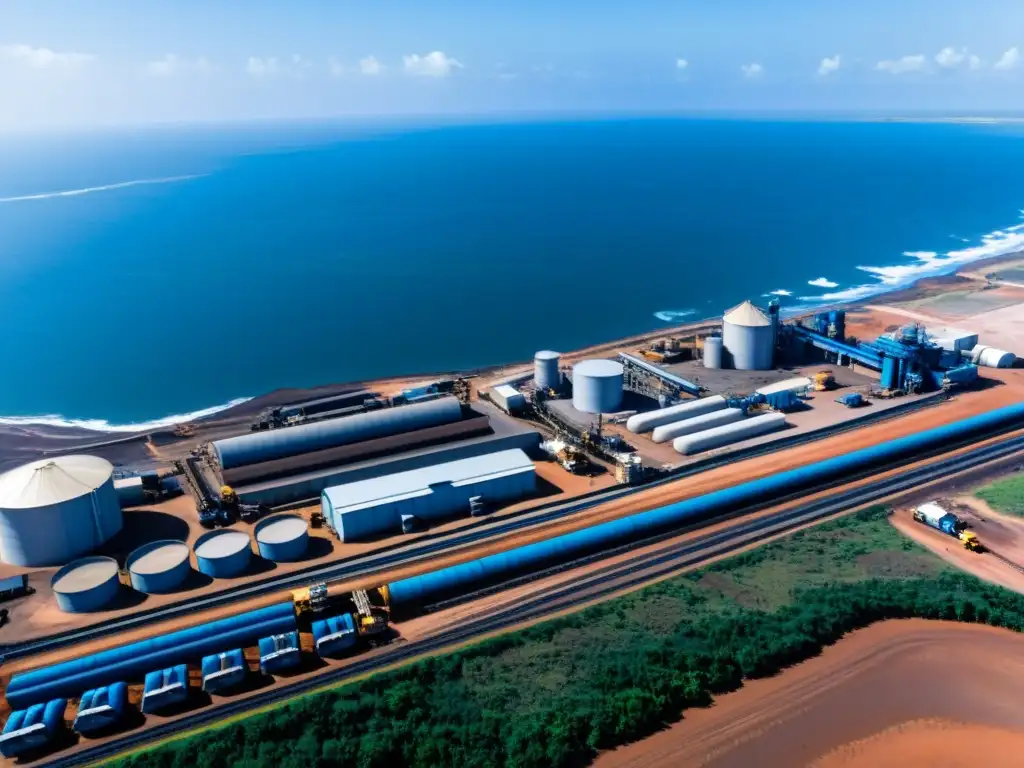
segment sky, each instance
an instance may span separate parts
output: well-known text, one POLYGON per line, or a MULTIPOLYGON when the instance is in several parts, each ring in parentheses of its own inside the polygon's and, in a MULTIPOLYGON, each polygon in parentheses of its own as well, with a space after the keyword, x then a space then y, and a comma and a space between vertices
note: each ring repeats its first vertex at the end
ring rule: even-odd
POLYGON ((132 124, 399 115, 597 112, 802 111, 944 112, 967 114, 1024 111, 1024 4, 1017 0, 620 0, 290 0, 4 0, 0 5, 0 131, 132 124))

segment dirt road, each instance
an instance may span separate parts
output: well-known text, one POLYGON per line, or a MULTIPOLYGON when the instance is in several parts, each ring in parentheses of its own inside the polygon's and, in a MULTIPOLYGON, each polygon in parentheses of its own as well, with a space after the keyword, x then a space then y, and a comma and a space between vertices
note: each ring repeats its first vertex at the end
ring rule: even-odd
MULTIPOLYGON (((857 754, 867 754, 868 745, 853 743, 871 738, 871 753, 888 752, 891 765, 957 765, 915 758, 921 748, 917 725, 900 734, 889 729, 919 720, 952 721, 999 731, 1001 739, 993 748, 1004 754, 1007 740, 1019 745, 1024 743, 1024 711, 1018 705, 1019 691, 1024 682, 1024 636, 986 626, 912 620, 884 622, 851 634, 820 656, 769 679, 748 682, 740 691, 720 697, 709 709, 688 711, 683 721, 641 742, 604 754, 595 763, 601 768, 666 768, 680 766, 746 767, 751 766, 804 766, 827 756, 820 766, 879 766, 878 762, 860 761, 857 754)), ((985 741, 970 741, 975 759, 970 765, 995 765, 986 759, 985 741)), ((956 738, 944 742, 950 755, 957 754, 956 738)))

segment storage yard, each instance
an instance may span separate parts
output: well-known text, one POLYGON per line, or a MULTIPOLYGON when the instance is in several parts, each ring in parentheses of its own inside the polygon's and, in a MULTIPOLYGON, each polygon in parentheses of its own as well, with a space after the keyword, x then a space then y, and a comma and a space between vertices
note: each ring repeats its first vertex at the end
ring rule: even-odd
MULTIPOLYGON (((866 498, 871 481, 890 494, 900 492, 899 469, 930 472, 920 460, 958 450, 988 462, 1007 457, 1024 426, 1024 380, 1010 370, 1017 357, 947 317, 942 325, 904 316, 870 336, 861 317, 840 308, 784 322, 776 301, 764 309, 745 301, 689 334, 650 339, 587 357, 541 350, 531 366, 494 377, 429 379, 390 393, 380 384, 267 408, 236 433, 199 440, 185 427, 159 467, 117 468, 101 457, 74 454, 38 460, 0 475, 0 577, 26 574, 33 592, 12 602, 0 638, 10 648, 58 632, 91 627, 91 651, 80 644, 8 661, 1 669, 13 725, 0 739, 4 756, 60 744, 58 719, 86 735, 140 709, 148 715, 162 698, 181 708, 180 692, 198 684, 207 698, 190 698, 190 707, 257 696, 277 678, 312 679, 347 663, 329 660, 338 654, 364 660, 386 655, 391 639, 417 637, 423 611, 602 555, 686 530, 703 537, 737 512, 773 520, 787 508, 804 510, 808 522, 832 510, 808 511, 819 497, 866 498), (313 576, 344 569, 357 558, 356 578, 313 576), (42 516, 60 535, 41 536, 35 522, 42 516), (131 620, 116 636, 103 636, 120 619, 131 620), (158 611, 162 625, 146 619, 144 611, 158 611), (188 610, 202 598, 206 613, 188 610)), ((1015 544, 972 519, 991 556, 1019 557, 1015 544)), ((750 544, 767 535, 755 526, 750 544)))

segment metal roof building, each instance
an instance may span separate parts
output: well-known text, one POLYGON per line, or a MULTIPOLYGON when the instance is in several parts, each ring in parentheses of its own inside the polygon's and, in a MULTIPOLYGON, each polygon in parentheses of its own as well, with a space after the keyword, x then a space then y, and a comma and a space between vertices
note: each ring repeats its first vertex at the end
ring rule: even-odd
POLYGON ((725 313, 723 320, 723 346, 726 353, 725 366, 741 370, 768 370, 772 368, 774 347, 774 331, 771 318, 762 310, 747 300, 725 313))
POLYGON ((62 564, 101 545, 122 529, 122 514, 113 479, 113 466, 106 459, 84 455, 72 455, 39 460, 16 468, 0 475, 0 559, 10 564, 22 566, 41 566, 62 564))
POLYGON ((415 470, 325 489, 320 497, 324 517, 343 541, 356 541, 380 534, 401 532, 403 515, 424 520, 442 519, 469 510, 469 499, 479 495, 486 501, 506 501, 523 497, 535 491, 535 466, 523 450, 513 449, 422 468, 415 470))

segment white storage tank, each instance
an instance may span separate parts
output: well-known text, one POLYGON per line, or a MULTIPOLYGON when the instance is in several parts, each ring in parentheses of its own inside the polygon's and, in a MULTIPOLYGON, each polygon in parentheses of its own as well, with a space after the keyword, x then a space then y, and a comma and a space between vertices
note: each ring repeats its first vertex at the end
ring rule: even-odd
POLYGON ((549 350, 537 351, 534 360, 534 378, 536 387, 543 390, 558 389, 561 383, 559 368, 560 357, 559 353, 549 350))
MULTIPOLYGON (((996 368, 1009 368, 1013 366, 1017 358, 1013 353, 992 347, 981 345, 974 347, 969 354, 971 362, 980 366, 996 368)), ((968 357, 968 353, 962 353, 964 357, 968 357)))
POLYGON ((716 395, 709 397, 695 400, 649 412, 635 415, 629 418, 626 423, 627 430, 635 434, 640 434, 651 430, 662 425, 701 415, 725 408, 727 403, 724 397, 716 395))
POLYGON ((652 434, 652 441, 656 443, 663 443, 681 436, 704 431, 716 427, 743 420, 745 416, 744 410, 737 408, 727 408, 657 427, 652 434))
POLYGON ((0 560, 14 565, 32 567, 63 564, 100 546, 121 530, 123 523, 119 498, 114 486, 112 464, 103 458, 85 455, 70 455, 39 460, 0 474, 0 560))
POLYGON ((785 415, 780 413, 770 413, 742 421, 717 427, 698 433, 682 436, 676 439, 673 444, 674 449, 680 453, 688 455, 735 443, 781 429, 786 425, 785 415))
POLYGON ((741 370, 771 370, 773 363, 773 339, 774 333, 771 320, 765 312, 747 300, 726 313, 723 319, 723 345, 726 355, 725 367, 741 370))
POLYGON ((58 605, 64 612, 81 613, 99 610, 110 604, 119 594, 121 586, 117 561, 108 557, 92 556, 77 560, 58 570, 51 581, 51 588, 58 605))
POLYGON ((584 360, 575 365, 572 373, 573 395, 573 406, 577 411, 594 414, 614 412, 619 408, 622 400, 624 370, 621 363, 602 359, 584 360))
POLYGON ((126 565, 133 589, 145 593, 169 593, 180 587, 192 572, 190 560, 190 549, 186 543, 175 540, 162 540, 145 544, 134 550, 127 558, 126 565))
POLYGON ((703 350, 703 364, 706 369, 720 369, 724 366, 722 365, 723 351, 723 344, 722 337, 718 336, 709 336, 704 339, 703 350))

